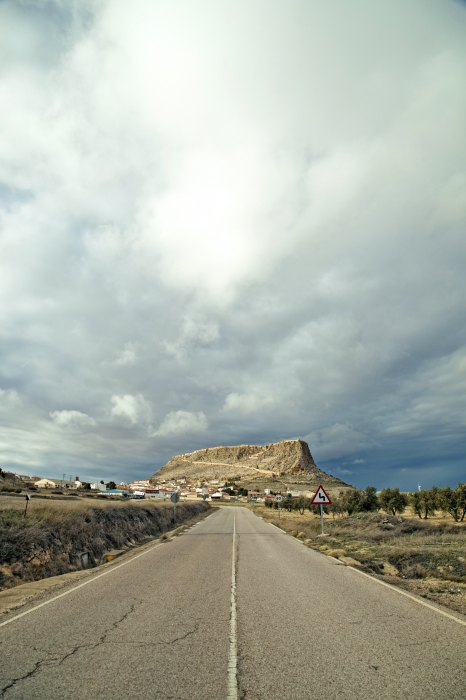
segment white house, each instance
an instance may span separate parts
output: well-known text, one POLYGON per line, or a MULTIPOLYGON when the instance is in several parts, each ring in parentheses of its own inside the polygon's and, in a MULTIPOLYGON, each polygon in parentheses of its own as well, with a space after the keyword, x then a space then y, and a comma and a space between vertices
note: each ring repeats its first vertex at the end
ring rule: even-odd
POLYGON ((35 486, 41 488, 64 489, 77 489, 80 484, 80 482, 64 480, 62 479, 51 479, 43 478, 35 482, 35 486))
POLYGON ((106 487, 104 483, 102 483, 99 481, 100 482, 91 483, 90 486, 91 490, 106 491, 106 487))
POLYGON ((40 488, 56 488, 55 482, 51 480, 46 478, 41 479, 35 483, 36 486, 40 488))

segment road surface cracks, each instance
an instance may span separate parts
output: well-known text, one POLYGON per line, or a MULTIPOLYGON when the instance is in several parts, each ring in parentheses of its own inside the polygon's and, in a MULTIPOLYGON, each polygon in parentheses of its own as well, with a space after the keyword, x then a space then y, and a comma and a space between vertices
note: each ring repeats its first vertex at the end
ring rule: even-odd
MULTIPOLYGON (((136 604, 132 604, 128 610, 103 633, 97 642, 93 643, 84 644, 73 647, 71 651, 61 656, 49 657, 41 660, 34 663, 34 667, 24 675, 10 680, 8 684, 2 687, 0 691, 3 699, 10 689, 14 687, 19 683, 35 675, 44 665, 51 666, 60 666, 63 662, 83 649, 94 649, 101 645, 106 643, 106 639, 109 633, 114 630, 132 614, 136 608, 136 604)), ((138 601, 140 605, 144 601, 138 601)))
MULTIPOLYGON (((163 642, 127 642, 129 641, 118 642, 108 641, 107 638, 110 633, 115 630, 134 612, 138 604, 142 604, 144 601, 138 601, 138 603, 132 604, 128 610, 117 620, 110 625, 96 642, 77 645, 64 655, 45 658, 34 663, 34 667, 29 671, 23 675, 10 680, 7 685, 3 686, 0 690, 0 697, 5 697, 9 690, 18 684, 33 676, 44 666, 54 666, 59 667, 68 659, 84 649, 89 650, 93 650, 104 644, 136 645, 140 647, 159 646, 168 646, 173 645, 185 639, 198 632, 200 621, 196 621, 193 628, 189 630, 185 633, 171 640, 163 642)), ((185 700, 182 698, 177 698, 174 696, 166 696, 168 700, 185 700)), ((40 651, 36 647, 33 651, 40 651)))

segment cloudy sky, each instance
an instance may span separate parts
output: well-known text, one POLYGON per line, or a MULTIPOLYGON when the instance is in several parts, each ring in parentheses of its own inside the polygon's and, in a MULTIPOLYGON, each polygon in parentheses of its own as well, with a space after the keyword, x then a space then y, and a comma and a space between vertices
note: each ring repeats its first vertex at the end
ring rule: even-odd
POLYGON ((466 255, 465 232, 466 206, 466 4, 452 0, 217 0, 4 0, 0 2, 0 466, 20 473, 125 479, 149 476, 174 454, 222 444, 260 444, 298 437, 307 440, 318 466, 356 485, 397 486, 408 489, 466 481, 466 255))

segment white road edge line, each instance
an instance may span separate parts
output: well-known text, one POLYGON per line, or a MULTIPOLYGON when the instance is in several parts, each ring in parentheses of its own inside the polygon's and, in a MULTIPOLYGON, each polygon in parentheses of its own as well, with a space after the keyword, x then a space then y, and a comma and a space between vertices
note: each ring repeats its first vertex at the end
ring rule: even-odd
MULTIPOLYGON (((424 606, 448 618, 453 620, 459 624, 466 626, 466 622, 416 597, 408 593, 393 585, 384 582, 352 566, 347 566, 352 570, 361 575, 365 576, 371 580, 390 589, 392 591, 398 593, 407 597, 419 604, 424 606)), ((267 523, 278 529, 284 534, 288 534, 272 523, 267 523)), ((338 562, 341 564, 344 562, 338 562)))
POLYGON ((238 696, 237 673, 237 621, 236 598, 236 510, 234 510, 232 549, 232 565, 230 609, 231 607, 229 644, 228 673, 227 683, 227 700, 237 700, 238 696))
POLYGON ((68 595, 81 588, 95 581, 100 578, 109 574, 143 556, 164 544, 160 543, 135 556, 130 558, 126 561, 108 569, 108 570, 96 576, 92 577, 84 582, 40 604, 33 607, 28 610, 17 615, 5 621, 0 623, 0 627, 4 626, 49 604, 63 597, 68 595))
POLYGON ((352 570, 380 584, 399 594, 403 595, 420 604, 456 622, 461 625, 466 626, 466 622, 412 595, 402 590, 397 587, 379 580, 368 574, 359 570, 355 567, 349 566, 352 570))

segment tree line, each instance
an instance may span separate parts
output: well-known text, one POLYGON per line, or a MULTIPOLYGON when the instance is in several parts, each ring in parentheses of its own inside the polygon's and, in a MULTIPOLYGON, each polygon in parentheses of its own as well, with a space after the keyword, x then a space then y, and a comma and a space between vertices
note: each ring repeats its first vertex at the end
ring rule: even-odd
MULTIPOLYGON (((439 511, 450 515, 457 522, 463 522, 466 515, 466 483, 459 483, 454 490, 450 487, 439 488, 435 486, 428 490, 404 494, 397 488, 386 488, 378 493, 375 487, 369 486, 365 489, 349 489, 333 499, 332 504, 324 508, 325 512, 341 516, 346 515, 350 516, 360 512, 377 512, 381 509, 394 516, 404 513, 408 505, 412 506, 415 513, 420 518, 426 519, 439 511)), ((291 512, 295 510, 303 514, 306 509, 312 512, 319 512, 318 506, 311 504, 311 499, 303 497, 296 498, 287 495, 279 506, 291 512)), ((270 499, 266 499, 265 506, 271 508, 277 508, 279 504, 270 499)))

